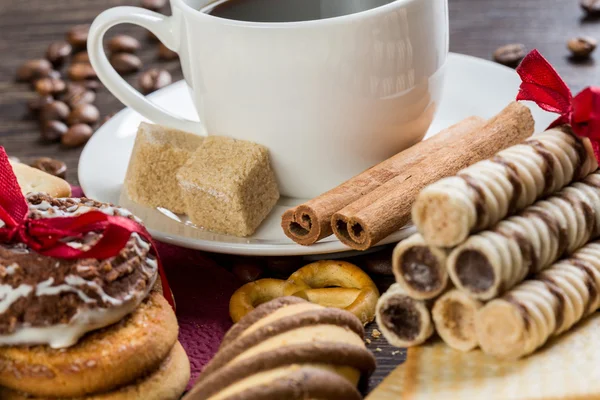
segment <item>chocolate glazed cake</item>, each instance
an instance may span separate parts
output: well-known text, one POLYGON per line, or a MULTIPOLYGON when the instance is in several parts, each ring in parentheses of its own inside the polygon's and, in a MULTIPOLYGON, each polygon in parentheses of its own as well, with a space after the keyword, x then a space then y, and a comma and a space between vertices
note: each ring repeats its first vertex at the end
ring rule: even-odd
MULTIPOLYGON (((132 312, 149 293, 157 278, 157 260, 149 254, 150 244, 134 233, 125 247, 118 256, 106 260, 88 259, 67 260, 41 256, 21 244, 0 244, 0 345, 24 344, 46 344, 54 348, 69 347, 87 332, 113 324, 132 312)), ((56 199, 40 193, 27 196, 31 218, 45 218, 75 216, 96 209, 108 214, 136 218, 126 210, 84 198, 80 199, 56 199)), ((85 250, 100 239, 100 234, 90 233, 82 239, 67 240, 69 246, 85 250)))
POLYGON ((359 379, 369 375, 375 368, 375 360, 372 354, 367 350, 363 341, 364 332, 362 324, 353 314, 339 309, 327 308, 293 297, 282 297, 260 306, 240 320, 226 335, 219 351, 199 377, 194 388, 186 395, 185 400, 217 400, 324 399, 362 399, 356 388, 359 379))

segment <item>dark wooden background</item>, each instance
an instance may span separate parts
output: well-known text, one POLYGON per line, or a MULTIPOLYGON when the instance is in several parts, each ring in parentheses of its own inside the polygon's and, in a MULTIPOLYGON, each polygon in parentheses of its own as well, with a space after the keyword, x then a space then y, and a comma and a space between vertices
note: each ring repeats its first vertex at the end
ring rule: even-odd
MULTIPOLYGON (((26 84, 14 83, 15 69, 27 59, 43 57, 49 43, 64 37, 65 31, 72 25, 91 22, 100 11, 116 5, 137 5, 137 0, 0 0, 0 145, 4 146, 10 155, 19 157, 25 163, 41 156, 48 156, 65 160, 69 166, 68 181, 77 185, 77 165, 80 149, 64 149, 57 145, 47 145, 40 142, 37 123, 27 117, 26 101, 35 95, 26 84)), ((487 59, 498 46, 513 42, 521 42, 530 49, 537 48, 546 56, 575 91, 592 84, 600 85, 600 49, 595 58, 582 62, 576 62, 570 59, 565 44, 570 37, 584 34, 600 39, 600 19, 585 18, 577 0, 450 0, 451 51, 468 54, 487 59)), ((160 65, 169 70, 177 81, 182 78, 177 62, 158 62, 156 57, 157 45, 148 40, 145 32, 135 27, 121 27, 121 32, 128 32, 141 39, 143 44, 141 55, 146 67, 160 65)), ((380 338, 370 345, 379 360, 379 368, 370 383, 371 388, 403 359, 404 353, 397 353, 380 338)), ((106 115, 122 108, 121 104, 106 91, 100 90, 97 102, 102 114, 106 115)))

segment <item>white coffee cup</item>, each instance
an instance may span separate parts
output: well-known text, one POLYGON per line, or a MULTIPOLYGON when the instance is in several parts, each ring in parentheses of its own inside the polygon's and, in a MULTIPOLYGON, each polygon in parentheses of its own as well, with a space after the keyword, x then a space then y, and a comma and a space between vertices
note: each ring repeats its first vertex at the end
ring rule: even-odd
MULTIPOLYGON (((360 12, 332 18, 298 22, 265 23, 240 21, 221 18, 199 11, 212 4, 215 0, 171 0, 172 17, 134 7, 117 7, 102 12, 91 26, 88 42, 90 60, 101 81, 121 101, 154 122, 201 134, 223 135, 259 143, 268 147, 283 195, 299 198, 314 197, 422 139, 430 124, 441 95, 444 66, 448 51, 448 0, 390 0, 386 4, 360 12), (102 41, 108 29, 120 23, 131 23, 150 29, 168 48, 179 53, 182 69, 201 122, 190 121, 170 113, 152 103, 123 80, 110 64, 103 50, 102 41)), ((348 5, 362 0, 346 0, 348 5)))

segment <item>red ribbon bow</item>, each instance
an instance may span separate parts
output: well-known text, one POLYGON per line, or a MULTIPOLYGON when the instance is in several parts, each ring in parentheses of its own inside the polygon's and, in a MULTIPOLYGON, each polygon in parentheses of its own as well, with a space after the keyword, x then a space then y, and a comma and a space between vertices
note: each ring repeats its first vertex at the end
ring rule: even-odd
POLYGON ((22 193, 4 148, 0 146, 0 220, 5 223, 0 229, 0 242, 9 243, 23 243, 36 252, 46 256, 64 259, 81 259, 85 258, 104 259, 116 256, 125 246, 133 233, 137 233, 151 244, 151 253, 156 256, 158 264, 158 270, 162 285, 164 296, 173 308, 174 300, 152 238, 144 227, 131 219, 124 217, 107 215, 99 211, 92 211, 73 217, 68 217, 33 219, 29 218, 29 207, 22 193), (81 238, 88 232, 97 232, 102 234, 101 239, 87 251, 72 248, 61 240, 65 238, 81 238))
POLYGON ((517 100, 528 100, 533 101, 541 108, 550 112, 560 114, 559 118, 551 124, 550 128, 569 123, 576 135, 590 139, 596 159, 600 161, 600 87, 589 87, 574 97, 566 84, 551 65, 537 50, 533 50, 524 58, 517 71, 523 81, 521 85, 517 100))

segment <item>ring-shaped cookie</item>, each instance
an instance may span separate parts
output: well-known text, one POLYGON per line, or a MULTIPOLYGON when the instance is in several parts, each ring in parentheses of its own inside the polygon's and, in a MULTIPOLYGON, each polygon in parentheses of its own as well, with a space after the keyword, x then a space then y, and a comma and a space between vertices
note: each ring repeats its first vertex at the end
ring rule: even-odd
POLYGON ((83 397, 89 394, 106 392, 127 384, 155 370, 168 355, 176 342, 178 333, 177 321, 173 310, 160 294, 152 292, 148 298, 129 316, 120 322, 104 329, 88 334, 75 345, 65 349, 52 349, 47 346, 21 347, 13 346, 0 347, 0 385, 18 391, 26 392, 36 397, 83 397))
POLYGON ((354 314, 365 324, 374 320, 377 301, 379 297, 379 292, 376 286, 369 276, 361 269, 355 265, 345 261, 329 260, 323 260, 309 264, 295 272, 286 281, 296 287, 308 287, 292 294, 292 295, 309 298, 311 289, 318 289, 318 295, 324 303, 334 304, 349 301, 349 295, 356 292, 356 297, 344 309, 354 314), (349 289, 355 290, 353 293, 349 289))
POLYGON ((244 316, 261 304, 265 303, 276 298, 288 296, 305 288, 294 286, 287 281, 267 278, 248 283, 237 290, 231 297, 229 306, 230 316, 235 324, 244 316))
POLYGON ((233 321, 237 322, 245 315, 261 304, 276 298, 286 296, 296 296, 324 306, 341 308, 355 314, 364 325, 374 320, 377 301, 379 297, 379 291, 369 276, 354 264, 342 261, 325 260, 309 264, 292 274, 286 281, 274 279, 264 279, 246 284, 236 291, 230 300, 230 315, 233 321))

